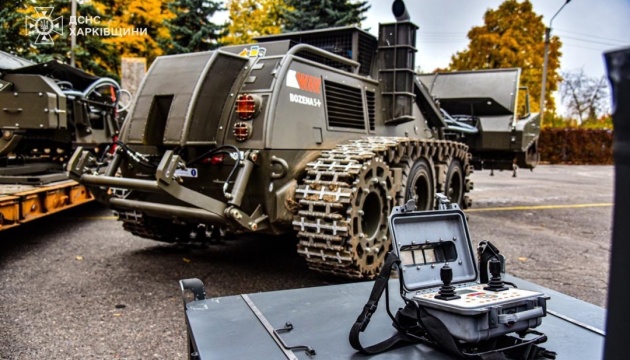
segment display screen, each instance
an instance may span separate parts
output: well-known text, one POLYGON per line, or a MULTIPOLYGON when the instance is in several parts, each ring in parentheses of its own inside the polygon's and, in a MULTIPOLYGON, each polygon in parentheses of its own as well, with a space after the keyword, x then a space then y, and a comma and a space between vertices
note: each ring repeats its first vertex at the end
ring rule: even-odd
POLYGON ((402 265, 422 265, 440 263, 451 262, 457 259, 455 244, 452 242, 439 242, 441 243, 419 245, 405 246, 400 249, 400 258, 402 265))

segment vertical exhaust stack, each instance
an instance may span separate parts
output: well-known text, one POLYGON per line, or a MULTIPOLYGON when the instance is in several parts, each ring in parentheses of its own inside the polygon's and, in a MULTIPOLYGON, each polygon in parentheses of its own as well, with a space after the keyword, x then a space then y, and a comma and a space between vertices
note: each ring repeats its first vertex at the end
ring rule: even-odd
POLYGON ((416 31, 418 27, 410 21, 410 17, 402 0, 394 0, 392 10, 397 22, 379 25, 378 64, 381 87, 383 117, 386 125, 396 125, 414 120, 412 113, 412 108, 415 96, 413 90, 414 80, 416 31))

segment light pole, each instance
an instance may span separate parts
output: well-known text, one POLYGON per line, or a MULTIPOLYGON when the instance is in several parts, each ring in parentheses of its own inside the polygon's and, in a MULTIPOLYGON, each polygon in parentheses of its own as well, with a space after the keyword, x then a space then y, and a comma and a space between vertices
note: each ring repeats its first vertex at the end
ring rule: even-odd
POLYGON ((71 21, 70 25, 71 29, 71 61, 70 65, 75 68, 75 58, 76 36, 76 20, 77 4, 76 0, 71 0, 71 21))
POLYGON ((565 2, 554 15, 551 19, 548 27, 546 27, 545 31, 544 54, 544 58, 542 80, 541 94, 540 103, 540 126, 543 127, 544 114, 544 110, 546 86, 547 71, 548 63, 548 56, 550 41, 550 35, 552 23, 554 19, 560 12, 571 0, 566 0, 565 2))

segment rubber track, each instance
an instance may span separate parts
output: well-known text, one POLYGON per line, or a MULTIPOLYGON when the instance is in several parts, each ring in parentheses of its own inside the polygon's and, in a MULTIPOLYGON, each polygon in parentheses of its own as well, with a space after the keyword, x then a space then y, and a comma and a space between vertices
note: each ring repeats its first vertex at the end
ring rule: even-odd
MULTIPOLYGON (((353 192, 358 190, 355 185, 355 181, 364 164, 378 157, 390 166, 399 164, 403 157, 415 159, 423 155, 433 160, 434 165, 447 165, 453 159, 457 159, 461 162, 465 177, 465 192, 472 190, 472 183, 469 178, 472 168, 470 164, 470 154, 466 145, 458 142, 438 140, 422 140, 399 137, 372 137, 338 145, 330 151, 324 151, 316 161, 307 164, 306 175, 296 190, 296 200, 300 206, 298 213, 294 218, 293 225, 299 238, 298 253, 305 257, 310 269, 324 273, 356 279, 373 278, 377 273, 366 274, 362 273, 355 261, 350 249, 351 230, 349 226, 351 209, 350 199, 353 192)), ((464 206, 470 206, 470 200, 465 195, 464 206)), ((443 190, 443 183, 437 186, 438 191, 443 190)))

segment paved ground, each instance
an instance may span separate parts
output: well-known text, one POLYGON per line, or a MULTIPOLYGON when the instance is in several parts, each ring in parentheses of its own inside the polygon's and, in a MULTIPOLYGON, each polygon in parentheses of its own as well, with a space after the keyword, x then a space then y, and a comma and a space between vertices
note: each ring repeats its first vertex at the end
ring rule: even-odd
MULTIPOLYGON (((216 296, 331 284, 340 282, 309 272, 295 252, 295 242, 290 237, 280 241, 246 239, 202 249, 193 249, 161 244, 133 237, 123 232, 118 222, 112 220, 109 212, 95 204, 90 205, 0 233, 0 359, 63 359, 86 358, 169 359, 184 358, 186 350, 183 311, 177 280, 197 276, 205 281, 210 296, 216 296)), ((601 306, 605 306, 610 242, 613 166, 541 166, 533 172, 522 172, 514 179, 509 172, 498 172, 492 178, 487 171, 474 174, 475 189, 472 194, 476 208, 468 213, 474 243, 486 238, 496 244, 508 258, 508 272, 601 306)))

